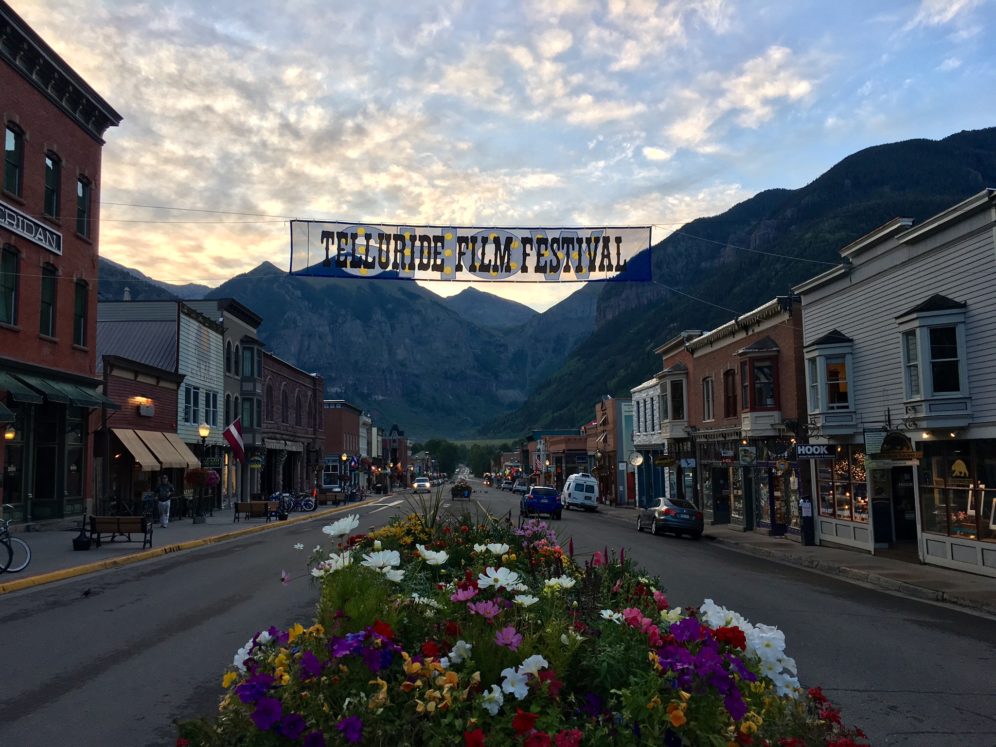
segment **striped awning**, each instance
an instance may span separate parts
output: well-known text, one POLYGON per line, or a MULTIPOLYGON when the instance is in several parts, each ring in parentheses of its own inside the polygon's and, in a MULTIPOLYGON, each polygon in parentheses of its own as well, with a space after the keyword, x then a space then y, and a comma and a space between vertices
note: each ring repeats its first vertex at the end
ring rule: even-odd
POLYGON ((181 456, 167 439, 166 434, 157 431, 135 430, 136 434, 147 448, 155 457, 164 468, 177 468, 181 469, 187 467, 187 460, 181 456))
POLYGON ((200 467, 200 460, 194 455, 186 444, 176 433, 165 433, 164 435, 169 442, 185 461, 188 468, 200 467))
POLYGON ((122 444, 134 458, 135 462, 142 471, 158 471, 160 468, 160 463, 139 438, 134 430, 122 428, 111 428, 112 433, 120 440, 122 444))

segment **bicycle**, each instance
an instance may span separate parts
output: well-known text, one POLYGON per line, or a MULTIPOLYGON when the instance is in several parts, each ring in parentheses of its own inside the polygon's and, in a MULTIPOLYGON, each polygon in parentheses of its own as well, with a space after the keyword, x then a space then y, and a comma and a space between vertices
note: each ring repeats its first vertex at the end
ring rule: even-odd
POLYGON ((317 502, 314 497, 308 494, 301 494, 293 495, 289 493, 271 495, 271 500, 277 500, 281 512, 287 514, 296 511, 309 512, 317 509, 317 502))
MULTIPOLYGON (((15 573, 24 570, 31 561, 31 550, 27 543, 19 538, 11 536, 10 529, 11 519, 0 519, 0 573, 6 572, 15 573)), ((3 511, 10 510, 13 515, 14 507, 10 504, 3 504, 3 511)))

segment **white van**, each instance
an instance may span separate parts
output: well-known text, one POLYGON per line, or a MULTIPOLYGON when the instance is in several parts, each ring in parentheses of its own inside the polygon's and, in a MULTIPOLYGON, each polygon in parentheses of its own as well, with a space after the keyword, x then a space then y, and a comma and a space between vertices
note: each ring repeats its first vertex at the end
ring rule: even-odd
POLYGON ((561 495, 561 501, 565 508, 581 508, 588 511, 597 510, 599 493, 597 480, 591 475, 587 473, 578 473, 568 477, 561 495))

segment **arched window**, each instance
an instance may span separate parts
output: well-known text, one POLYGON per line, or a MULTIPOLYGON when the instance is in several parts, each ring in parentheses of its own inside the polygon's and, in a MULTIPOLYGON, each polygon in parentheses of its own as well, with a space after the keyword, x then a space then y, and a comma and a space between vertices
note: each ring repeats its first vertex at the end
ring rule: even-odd
POLYGON ((226 342, 225 361, 225 373, 232 373, 232 356, 233 348, 230 340, 226 342))
POLYGON ((230 394, 225 394, 225 410, 224 421, 226 426, 232 422, 231 414, 231 410, 232 398, 230 394))
POLYGON ((239 365, 240 367, 240 349, 237 343, 234 348, 234 355, 232 363, 232 369, 234 374, 238 376, 240 373, 239 365))
POLYGON ((281 421, 284 423, 289 423, 289 398, 286 389, 282 389, 281 394, 281 421))
POLYGON ((299 392, 295 397, 295 426, 301 426, 303 422, 302 417, 302 401, 299 392))
POLYGON ((308 399, 307 414, 307 423, 309 428, 314 428, 315 424, 314 397, 310 394, 308 399))
POLYGON ((266 421, 274 421, 274 402, 272 384, 267 383, 265 392, 266 406, 266 421))

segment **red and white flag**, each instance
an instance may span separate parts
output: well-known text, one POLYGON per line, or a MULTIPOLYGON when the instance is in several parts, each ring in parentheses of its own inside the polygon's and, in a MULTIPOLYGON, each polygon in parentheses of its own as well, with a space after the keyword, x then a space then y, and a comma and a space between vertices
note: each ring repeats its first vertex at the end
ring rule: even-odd
POLYGON ((234 455, 237 460, 243 464, 246 460, 240 418, 236 418, 230 426, 224 431, 223 435, 225 439, 231 447, 234 455))

